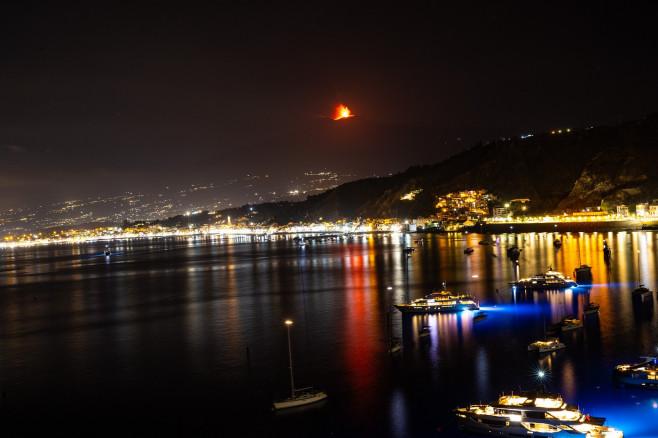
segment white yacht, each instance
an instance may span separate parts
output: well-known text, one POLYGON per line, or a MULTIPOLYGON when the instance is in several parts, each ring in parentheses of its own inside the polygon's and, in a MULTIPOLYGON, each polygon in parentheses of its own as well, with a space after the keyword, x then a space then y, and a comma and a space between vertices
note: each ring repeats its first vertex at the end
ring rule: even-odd
POLYGON ((463 408, 457 408, 455 412, 458 428, 462 432, 501 437, 570 437, 579 436, 589 438, 622 438, 624 433, 611 427, 604 425, 606 419, 601 417, 592 417, 588 414, 583 414, 576 406, 565 403, 559 395, 546 392, 540 388, 535 391, 523 392, 518 394, 502 395, 495 401, 488 404, 476 404, 463 408))
POLYGON ((417 299, 407 304, 395 304, 394 307, 402 313, 436 313, 457 312, 465 310, 479 310, 479 306, 473 296, 465 294, 454 294, 446 290, 444 282, 443 290, 434 292, 422 298, 417 299))

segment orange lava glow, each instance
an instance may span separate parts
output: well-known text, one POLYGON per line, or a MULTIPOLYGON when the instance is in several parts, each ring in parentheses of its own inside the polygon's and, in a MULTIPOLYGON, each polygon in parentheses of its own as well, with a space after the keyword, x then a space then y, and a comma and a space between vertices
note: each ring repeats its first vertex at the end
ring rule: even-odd
POLYGON ((350 112, 349 108, 344 105, 341 104, 336 106, 334 115, 333 120, 338 120, 346 118, 353 117, 354 115, 350 112))

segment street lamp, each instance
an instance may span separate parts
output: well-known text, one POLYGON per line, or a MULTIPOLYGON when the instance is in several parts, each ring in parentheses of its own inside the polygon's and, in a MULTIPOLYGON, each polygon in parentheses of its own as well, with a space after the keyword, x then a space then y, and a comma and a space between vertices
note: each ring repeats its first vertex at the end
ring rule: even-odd
POLYGON ((295 397, 294 385, 293 374, 292 360, 291 347, 290 330, 290 326, 294 323, 290 320, 286 320, 285 323, 287 327, 288 344, 289 356, 289 364, 291 383, 291 397, 295 397))

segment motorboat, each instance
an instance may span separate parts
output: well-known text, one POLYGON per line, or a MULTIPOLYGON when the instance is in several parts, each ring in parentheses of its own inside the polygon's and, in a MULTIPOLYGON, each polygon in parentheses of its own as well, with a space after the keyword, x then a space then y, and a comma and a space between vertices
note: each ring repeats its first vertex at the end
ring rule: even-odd
POLYGON ((643 303, 645 302, 649 302, 653 305, 653 292, 649 289, 643 284, 641 282, 641 276, 640 265, 641 267, 640 258, 640 253, 638 250, 638 280, 637 287, 633 290, 632 294, 632 298, 639 301, 643 303))
POLYGON ((577 268, 576 267, 574 271, 574 275, 575 281, 579 284, 591 284, 593 279, 591 271, 592 267, 586 264, 582 264, 577 268))
POLYGON ((653 295, 653 291, 649 289, 644 285, 639 283, 638 287, 633 290, 632 295, 633 298, 643 302, 648 301, 652 301, 653 295))
POLYGON ((582 320, 575 318, 571 316, 565 316, 560 322, 552 324, 546 332, 550 335, 555 335, 582 328, 583 324, 582 320))
POLYGON ((393 306, 403 313, 436 313, 453 312, 467 310, 479 310, 479 306, 472 296, 465 294, 454 294, 446 290, 444 283, 443 290, 434 292, 422 298, 417 299, 407 304, 397 304, 393 306))
POLYGON ((629 364, 617 365, 613 371, 613 384, 618 387, 627 387, 647 389, 658 389, 658 358, 652 357, 643 357, 648 360, 634 364, 629 364))
POLYGON ((574 275, 575 281, 579 284, 591 284, 593 280, 592 273, 591 274, 592 267, 588 265, 581 262, 581 258, 580 245, 578 247, 578 251, 579 267, 574 269, 574 275))
POLYGON ((473 318, 473 322, 478 322, 483 320, 487 318, 488 314, 484 312, 480 311, 476 313, 473 318))
POLYGON ((559 324, 561 331, 564 332, 573 330, 578 329, 583 327, 583 321, 579 319, 570 317, 564 317, 559 324))
POLYGON ((596 313, 598 313, 600 306, 598 303, 590 302, 585 308, 583 312, 585 314, 583 315, 588 315, 596 313))
POLYGON ((472 254, 474 251, 474 249, 469 247, 464 250, 465 255, 466 254, 472 254))
POLYGON ((523 250, 516 245, 513 245, 507 248, 507 254, 510 259, 514 260, 518 260, 520 253, 523 250))
POLYGON ((273 406, 276 410, 301 406, 317 402, 327 398, 327 394, 323 391, 312 387, 307 387, 309 388, 294 389, 294 393, 291 397, 281 400, 273 402, 273 406))
POLYGON ((556 271, 549 267, 546 272, 527 278, 522 278, 517 281, 513 281, 509 282, 510 286, 526 289, 541 290, 557 290, 578 287, 578 284, 570 277, 565 275, 558 271, 556 271))
POLYGON ((487 404, 475 404, 454 410, 459 432, 501 437, 566 437, 581 436, 589 438, 623 438, 623 432, 612 427, 604 425, 606 419, 602 417, 595 417, 582 413, 577 406, 564 402, 561 396, 557 394, 547 392, 541 387, 536 390, 507 395, 503 394, 497 400, 487 404))
POLYGON ((562 245, 562 243, 559 239, 555 239, 553 243, 553 244, 556 248, 560 248, 562 245))
POLYGON ((401 339, 397 338, 392 338, 389 344, 389 353, 393 354, 401 350, 403 345, 401 339))
POLYGON ((547 338, 544 340, 539 340, 532 343, 528 345, 528 351, 535 351, 541 354, 559 350, 565 348, 566 346, 565 344, 559 341, 559 338, 547 338))
POLYGON ((425 337, 430 335, 430 327, 428 326, 423 326, 419 332, 419 337, 425 337))
POLYGON ((611 248, 608 244, 606 240, 604 240, 603 243, 603 249, 604 259, 608 260, 611 256, 611 248))

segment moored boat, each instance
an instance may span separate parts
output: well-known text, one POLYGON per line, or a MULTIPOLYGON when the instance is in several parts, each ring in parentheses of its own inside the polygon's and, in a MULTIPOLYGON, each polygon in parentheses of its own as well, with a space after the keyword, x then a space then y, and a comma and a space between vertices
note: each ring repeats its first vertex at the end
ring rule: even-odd
POLYGON ((603 249, 604 259, 608 260, 611 256, 611 247, 608 245, 606 240, 604 240, 603 243, 603 249))
POLYGON ((560 342, 558 338, 547 338, 544 340, 539 340, 532 343, 528 345, 528 351, 536 351, 540 354, 547 353, 559 350, 566 347, 565 343, 560 342))
POLYGON ((557 290, 578 287, 578 285, 574 280, 558 271, 556 271, 549 267, 546 272, 526 278, 522 278, 517 281, 513 281, 509 282, 510 286, 527 289, 540 290, 557 290))
POLYGON ((444 285, 444 289, 440 291, 434 292, 422 298, 415 300, 408 304, 397 304, 393 306, 403 313, 435 313, 454 312, 466 310, 479 310, 479 307, 472 296, 465 294, 460 294, 456 295, 446 290, 444 285))
POLYGON ((564 317, 560 323, 560 327, 562 332, 570 331, 573 330, 578 329, 583 327, 583 323, 582 320, 574 318, 568 317, 564 317))
POLYGON ((460 432, 502 437, 564 437, 581 436, 589 438, 623 438, 623 432, 608 426, 604 426, 606 419, 602 417, 592 417, 588 414, 584 414, 575 406, 564 402, 560 395, 546 392, 541 387, 534 391, 522 392, 518 394, 502 395, 497 400, 487 404, 473 404, 464 408, 458 408, 454 411, 460 432))
POLYGON ((633 290, 632 295, 633 298, 643 302, 647 301, 645 302, 653 301, 653 291, 652 291, 642 284, 641 283, 638 287, 633 290))
POLYGON ((516 245, 513 245, 507 248, 507 254, 510 259, 514 260, 518 260, 520 253, 523 250, 516 245))
POLYGON ((582 264, 574 270, 574 275, 575 281, 579 284, 591 284, 593 279, 591 272, 592 267, 586 264, 582 264))
POLYGON ((401 350, 403 345, 402 340, 398 338, 395 338, 390 341, 389 346, 389 353, 393 354, 401 350))
POLYGON ((613 384, 618 387, 629 387, 647 389, 658 389, 658 359, 654 357, 645 357, 646 361, 634 364, 629 364, 617 365, 613 371, 613 384))
POLYGON ((551 325, 548 330, 547 333, 554 335, 558 333, 562 333, 573 330, 582 328, 583 324, 582 320, 574 318, 571 316, 566 316, 559 322, 551 325))
POLYGON ((598 303, 590 302, 585 308, 583 312, 586 315, 595 314, 593 313, 598 313, 600 306, 598 303))

